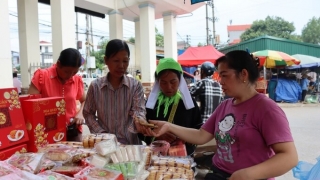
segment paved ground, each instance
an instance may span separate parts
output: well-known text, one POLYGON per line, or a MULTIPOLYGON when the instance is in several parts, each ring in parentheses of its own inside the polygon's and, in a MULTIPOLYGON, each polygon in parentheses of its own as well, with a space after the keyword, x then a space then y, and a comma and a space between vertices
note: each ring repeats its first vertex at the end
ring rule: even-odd
MULTIPOLYGON (((294 138, 300 161, 306 161, 312 163, 316 163, 316 158, 320 156, 320 143, 319 139, 320 135, 320 105, 316 104, 298 104, 292 105, 280 104, 287 116, 289 120, 292 133, 294 138)), ((293 176, 292 171, 291 171, 280 177, 276 178, 278 180, 292 180, 296 179, 293 176)))
MULTIPOLYGON (((299 160, 308 162, 312 163, 316 163, 316 159, 320 154, 320 106, 319 104, 303 104, 299 103, 295 104, 287 104, 279 104, 285 112, 289 120, 292 133, 295 140, 295 144, 299 155, 299 160)), ((291 171, 280 177, 276 178, 276 180, 295 180, 291 171)), ((84 133, 88 133, 87 127, 85 127, 84 133)))

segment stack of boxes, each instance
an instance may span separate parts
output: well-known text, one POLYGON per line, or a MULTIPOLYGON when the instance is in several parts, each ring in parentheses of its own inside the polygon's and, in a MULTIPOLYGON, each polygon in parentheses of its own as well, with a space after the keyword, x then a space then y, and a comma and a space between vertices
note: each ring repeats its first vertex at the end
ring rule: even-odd
POLYGON ((66 104, 63 97, 59 97, 41 98, 41 95, 31 95, 19 96, 18 92, 16 88, 6 88, 4 89, 0 89, 0 130, 1 134, 0 139, 0 161, 7 159, 9 157, 15 153, 33 152, 37 152, 39 147, 40 148, 47 145, 53 143, 66 140, 66 116, 65 118, 66 109, 65 111, 66 104))
POLYGON ((16 88, 7 88, 5 89, 0 89, 0 130, 1 134, 0 139, 0 160, 5 160, 13 154, 17 152, 27 152, 27 144, 29 139, 28 134, 25 123, 22 109, 21 104, 19 100, 19 96, 18 92, 16 88))

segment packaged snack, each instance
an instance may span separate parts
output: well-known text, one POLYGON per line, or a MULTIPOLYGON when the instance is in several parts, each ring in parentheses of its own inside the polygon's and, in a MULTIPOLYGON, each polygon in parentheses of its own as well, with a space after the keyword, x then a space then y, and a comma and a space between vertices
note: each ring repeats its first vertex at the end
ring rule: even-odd
POLYGON ((11 180, 11 179, 18 180, 23 180, 23 174, 21 170, 15 167, 10 164, 6 163, 8 162, 0 161, 0 180, 6 180, 10 179, 11 180))
POLYGON ((140 162, 142 159, 142 155, 141 146, 135 145, 132 146, 132 147, 134 159, 136 162, 140 162))
POLYGON ((192 158, 187 158, 189 157, 184 158, 178 157, 161 157, 153 156, 153 159, 151 161, 151 165, 154 166, 160 166, 175 167, 179 167, 189 169, 191 169, 192 162, 193 164, 192 158))
POLYGON ((42 172, 36 175, 40 176, 38 177, 42 177, 46 180, 74 180, 74 178, 69 177, 62 174, 57 173, 50 171, 45 171, 43 172, 42 172))
POLYGON ((137 168, 137 163, 135 162, 128 162, 126 163, 127 173, 127 177, 134 177, 136 176, 138 171, 137 170, 138 166, 137 168))
POLYGON ((124 179, 123 175, 119 172, 106 169, 91 167, 87 167, 78 173, 74 175, 75 178, 81 180, 107 180, 105 179, 112 180, 124 180, 124 179))
POLYGON ((45 179, 41 177, 29 172, 25 171, 21 171, 22 173, 22 178, 25 180, 43 180, 45 179))
MULTIPOLYGON (((116 153, 114 153, 110 155, 110 157, 113 163, 119 163, 120 162, 116 153)), ((120 157, 122 158, 121 152, 119 151, 121 156, 120 157)))
POLYGON ((163 172, 178 173, 187 175, 189 177, 193 177, 194 175, 194 174, 193 170, 184 168, 174 167, 158 166, 152 166, 150 167, 149 167, 148 171, 154 171, 163 172))
POLYGON ((121 172, 121 169, 119 163, 115 164, 106 164, 103 168, 112 170, 116 171, 121 172))
POLYGON ((95 144, 95 149, 97 153, 103 156, 104 156, 111 153, 115 152, 117 149, 117 145, 115 141, 113 140, 115 139, 111 139, 107 140, 104 140, 95 144))
POLYGON ((125 163, 119 163, 120 168, 121 172, 122 173, 124 177, 128 177, 128 173, 127 168, 125 163))
POLYGON ((56 163, 48 159, 44 158, 43 158, 41 162, 40 169, 40 171, 44 171, 52 169, 55 165, 56 167, 56 163))
POLYGON ((185 144, 176 144, 178 145, 171 146, 168 151, 168 156, 182 157, 186 157, 187 155, 186 147, 185 144))
POLYGON ((64 163, 71 161, 74 154, 77 152, 76 149, 73 148, 69 146, 60 144, 62 145, 56 146, 47 146, 43 148, 41 148, 41 152, 44 152, 45 154, 46 159, 48 159, 55 162, 64 163))
POLYGON ((81 171, 84 167, 78 166, 58 166, 60 167, 55 167, 50 171, 54 172, 68 176, 73 177, 74 175, 75 174, 81 171))
MULTIPOLYGON (((124 162, 123 156, 121 150, 119 150, 114 153, 116 153, 116 157, 119 163, 120 162, 124 162)), ((115 161, 114 163, 116 163, 115 161)))
POLYGON ((150 147, 147 146, 143 148, 143 152, 142 157, 143 160, 141 161, 145 162, 145 169, 149 169, 148 168, 151 164, 152 151, 151 151, 150 147))
POLYGON ((133 151, 133 146, 132 145, 128 145, 124 148, 126 148, 126 150, 129 161, 135 161, 133 151))
POLYGON ((110 159, 108 158, 103 157, 98 155, 93 155, 91 159, 90 164, 94 165, 95 167, 102 168, 108 163, 110 159))
POLYGON ((129 160, 129 158, 125 147, 120 147, 120 151, 122 156, 122 162, 128 162, 129 160))
POLYGON ((150 146, 151 150, 153 153, 153 155, 158 155, 167 156, 168 151, 170 147, 170 144, 168 142, 161 140, 156 141, 152 142, 150 146))
POLYGON ((42 160, 42 159, 44 156, 44 154, 42 153, 25 153, 23 154, 15 154, 10 157, 7 161, 10 164, 22 170, 29 171, 27 172, 35 173, 39 172, 42 160))
POLYGON ((148 172, 150 172, 150 173, 147 179, 148 180, 160 180, 175 179, 192 180, 195 178, 193 176, 185 175, 187 174, 177 173, 161 171, 157 171, 153 170, 148 172))
POLYGON ((96 143, 100 142, 104 140, 113 140, 117 143, 116 144, 118 143, 115 135, 114 134, 102 133, 100 134, 92 134, 84 136, 83 136, 82 140, 84 149, 85 148, 93 148, 95 144, 96 143))

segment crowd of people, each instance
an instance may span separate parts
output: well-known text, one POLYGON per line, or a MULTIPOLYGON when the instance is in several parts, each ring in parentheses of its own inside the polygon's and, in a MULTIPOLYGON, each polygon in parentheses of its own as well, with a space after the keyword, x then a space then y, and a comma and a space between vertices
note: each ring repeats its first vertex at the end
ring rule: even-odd
POLYGON ((66 123, 76 126, 78 133, 72 136, 68 136, 68 141, 79 141, 81 137, 81 124, 86 123, 92 133, 114 133, 121 144, 141 144, 143 140, 147 145, 156 140, 164 140, 172 144, 185 143, 188 155, 192 155, 198 145, 204 144, 213 139, 217 141, 217 151, 212 160, 212 173, 208 173, 204 179, 252 180, 257 179, 272 179, 285 173, 295 166, 298 162, 296 149, 293 140, 286 115, 276 103, 256 91, 254 86, 259 74, 256 60, 247 51, 232 51, 217 60, 215 64, 205 62, 197 73, 198 79, 194 86, 189 89, 183 76, 183 72, 179 63, 170 57, 160 60, 155 73, 155 82, 149 97, 145 100, 143 87, 141 83, 141 72, 137 70, 135 78, 128 76, 127 70, 130 60, 130 51, 125 41, 115 39, 109 41, 106 47, 104 60, 109 70, 107 75, 93 81, 85 94, 81 77, 75 76, 81 65, 81 54, 75 49, 69 48, 62 51, 56 64, 47 69, 40 69, 35 72, 30 85, 28 94, 40 94, 44 97, 61 96, 65 98, 67 110, 66 123), (215 72, 219 74, 220 83, 212 78, 215 72), (76 100, 80 101, 81 105, 80 110, 76 110, 76 100), (142 126, 145 123, 153 123, 155 127, 142 126), (232 98, 224 100, 224 94, 232 98))

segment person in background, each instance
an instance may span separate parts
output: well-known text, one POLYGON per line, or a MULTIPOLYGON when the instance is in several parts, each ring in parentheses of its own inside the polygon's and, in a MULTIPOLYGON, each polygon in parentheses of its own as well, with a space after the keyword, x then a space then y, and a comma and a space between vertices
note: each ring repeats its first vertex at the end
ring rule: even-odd
POLYGON ((205 124, 199 130, 183 127, 162 121, 149 121, 158 127, 152 130, 148 129, 147 134, 158 137, 165 133, 173 133, 181 139, 193 144, 203 144, 215 138, 217 145, 217 152, 212 159, 212 173, 208 173, 205 178, 209 180, 266 180, 274 180, 274 177, 283 175, 297 165, 298 161, 298 157, 293 138, 290 129, 288 120, 282 109, 272 100, 255 90, 255 85, 259 75, 258 71, 259 59, 254 58, 246 51, 235 50, 229 52, 224 56, 220 57, 215 64, 220 75, 222 88, 227 95, 233 97, 222 102, 217 108, 205 124))
MULTIPOLYGON (((182 68, 178 62, 171 58, 163 58, 159 63, 156 69, 155 76, 156 81, 150 94, 148 100, 146 104, 146 108, 147 114, 146 116, 148 120, 159 120, 168 122, 182 126, 192 128, 198 129, 202 126, 202 121, 201 117, 200 110, 195 100, 191 97, 186 84, 183 74, 182 68)), ((168 142, 172 145, 177 144, 182 141, 177 137, 171 133, 167 133, 158 138, 151 137, 144 137, 143 140, 148 144, 152 143, 153 140, 164 140, 168 142)), ((194 152, 196 146, 186 143, 187 154, 190 155, 194 152)))
POLYGON ((13 72, 13 87, 17 88, 19 95, 21 95, 21 90, 22 84, 20 80, 18 79, 17 72, 13 72))
POLYGON ((145 117, 146 113, 145 106, 145 102, 143 88, 141 84, 138 80, 129 77, 125 75, 130 61, 130 53, 129 48, 126 42, 118 39, 114 39, 109 41, 106 46, 104 59, 105 63, 108 67, 109 71, 107 75, 93 81, 92 82, 88 89, 86 102, 84 106, 83 113, 91 133, 110 133, 116 135, 119 143, 126 144, 142 144, 138 136, 138 132, 143 132, 143 127, 141 127, 138 120, 146 122, 145 117))
POLYGON ((133 78, 134 78, 127 70, 126 72, 126 76, 133 78))
POLYGON ((135 75, 136 80, 140 81, 141 83, 141 74, 140 70, 136 70, 136 77, 135 75))
POLYGON ((195 86, 190 87, 190 92, 192 96, 197 97, 195 98, 200 99, 200 106, 201 116, 204 123, 210 116, 223 99, 223 95, 222 90, 220 85, 217 81, 213 80, 211 76, 212 76, 215 70, 215 67, 213 63, 209 62, 204 62, 201 66, 200 75, 201 73, 201 80, 196 83, 195 86))
POLYGON ((75 49, 71 48, 67 48, 61 52, 56 64, 46 69, 39 69, 35 72, 30 85, 28 92, 30 94, 41 94, 43 98, 48 97, 64 97, 66 104, 66 123, 70 125, 73 124, 77 126, 79 131, 77 136, 67 138, 68 141, 81 141, 82 133, 82 125, 85 121, 82 111, 86 96, 82 79, 80 76, 76 75, 82 63, 83 59, 79 51, 75 49), (81 104, 79 112, 77 112, 76 100, 79 100, 81 104))
POLYGON ((300 84, 301 82, 300 86, 301 84, 302 93, 301 98, 301 102, 304 102, 305 100, 305 99, 308 89, 309 82, 307 74, 303 74, 305 75, 302 75, 302 78, 300 84))
POLYGON ((200 75, 199 70, 195 70, 197 71, 194 71, 194 83, 195 83, 200 80, 201 80, 201 79, 200 75))

